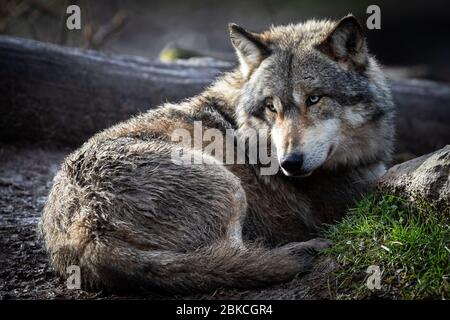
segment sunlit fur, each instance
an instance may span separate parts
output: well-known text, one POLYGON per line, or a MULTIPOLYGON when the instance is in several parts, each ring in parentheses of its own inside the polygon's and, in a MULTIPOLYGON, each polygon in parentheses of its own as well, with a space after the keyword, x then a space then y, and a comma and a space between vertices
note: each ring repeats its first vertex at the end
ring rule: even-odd
MULTIPOLYGON (((73 264, 81 266, 82 287, 110 290, 138 290, 159 289, 175 292, 207 291, 221 286, 252 287, 288 280, 311 267, 313 253, 327 246, 323 240, 314 239, 323 222, 331 223, 342 216, 348 206, 365 192, 372 182, 381 174, 392 149, 392 102, 382 73, 361 39, 352 17, 339 23, 328 21, 310 21, 303 24, 275 27, 261 34, 250 34, 236 26, 230 26, 231 38, 240 58, 241 65, 233 71, 224 75, 201 94, 178 104, 166 104, 97 134, 66 158, 56 176, 44 210, 40 226, 51 263, 59 275, 66 276, 66 267, 73 264), (278 156, 296 150, 305 154, 305 163, 312 172, 307 178, 291 178, 281 172, 271 176, 259 176, 259 165, 224 165, 213 158, 201 165, 181 166, 171 162, 172 151, 182 146, 171 141, 171 134, 177 127, 192 131, 194 121, 202 121, 204 129, 215 128, 220 130, 235 129, 238 140, 250 129, 266 128, 272 134, 278 156), (275 97, 279 113, 268 112, 262 101, 268 96, 275 97), (316 105, 305 107, 304 102, 307 94, 323 94, 322 99, 316 105), (349 44, 357 48, 346 53, 349 44)), ((189 153, 197 156, 201 149, 190 149, 189 153)))

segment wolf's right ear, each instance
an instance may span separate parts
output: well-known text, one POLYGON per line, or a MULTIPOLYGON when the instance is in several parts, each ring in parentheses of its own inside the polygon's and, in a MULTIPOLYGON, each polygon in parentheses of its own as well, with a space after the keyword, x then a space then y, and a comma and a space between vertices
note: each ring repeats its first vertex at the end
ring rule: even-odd
POLYGON ((263 42, 258 34, 247 31, 243 28, 231 22, 229 25, 230 38, 233 45, 237 53, 239 59, 241 71, 244 77, 248 77, 253 70, 258 67, 261 62, 271 53, 267 46, 263 42))
POLYGON ((316 46, 317 49, 326 54, 335 60, 351 66, 358 70, 363 70, 367 63, 368 50, 362 27, 356 18, 352 15, 347 15, 338 22, 334 28, 321 43, 316 46))

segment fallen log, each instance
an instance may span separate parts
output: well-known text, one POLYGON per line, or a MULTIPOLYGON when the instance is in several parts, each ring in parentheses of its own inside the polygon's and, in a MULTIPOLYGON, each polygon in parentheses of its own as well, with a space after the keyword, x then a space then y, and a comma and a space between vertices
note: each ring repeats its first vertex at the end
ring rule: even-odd
POLYGON ((203 64, 163 63, 136 57, 104 54, 94 51, 75 49, 28 40, 0 36, 0 140, 5 141, 47 141, 77 146, 94 133, 115 123, 166 101, 176 101, 196 94, 202 90, 229 65, 213 61, 203 64))
POLYGON ((391 86, 393 95, 397 110, 396 125, 397 140, 396 149, 396 153, 407 153, 418 156, 429 153, 441 148, 450 143, 450 85, 423 80, 405 80, 391 80, 391 86))
MULTIPOLYGON (((176 101, 197 94, 207 86, 221 73, 232 68, 232 64, 211 59, 203 59, 186 62, 166 63, 131 56, 115 55, 58 46, 29 40, 1 36, 0 44, 0 142, 33 142, 40 141, 77 146, 94 133, 135 114, 145 111, 166 101, 176 101)), ((429 81, 417 80, 392 80, 392 91, 398 108, 397 125, 397 151, 401 153, 424 154, 442 147, 450 142, 450 86, 429 81)))

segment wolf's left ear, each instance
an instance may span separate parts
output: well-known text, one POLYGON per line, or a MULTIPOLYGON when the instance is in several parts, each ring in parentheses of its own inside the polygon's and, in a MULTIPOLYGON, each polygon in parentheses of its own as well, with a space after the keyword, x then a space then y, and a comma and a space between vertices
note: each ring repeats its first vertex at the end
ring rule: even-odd
POLYGON ((316 46, 317 49, 326 54, 336 61, 344 63, 358 70, 364 70, 367 63, 368 50, 362 27, 356 18, 352 15, 348 15, 339 21, 333 29, 321 43, 316 46))
POLYGON ((246 77, 256 68, 257 68, 262 61, 271 53, 267 46, 263 42, 258 34, 247 31, 243 28, 231 22, 229 25, 230 38, 233 45, 237 53, 239 60, 242 74, 246 77))

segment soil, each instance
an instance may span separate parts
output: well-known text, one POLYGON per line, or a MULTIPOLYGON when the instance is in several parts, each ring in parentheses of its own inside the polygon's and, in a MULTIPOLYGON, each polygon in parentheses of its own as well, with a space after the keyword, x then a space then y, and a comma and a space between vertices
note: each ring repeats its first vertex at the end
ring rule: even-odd
POLYGON ((212 293, 187 296, 166 296, 154 293, 143 296, 125 295, 113 295, 102 292, 88 292, 81 290, 68 289, 64 280, 57 277, 48 263, 45 251, 37 230, 37 225, 55 174, 64 156, 69 153, 70 149, 45 146, 24 146, 0 145, 0 291, 0 299, 149 299, 169 299, 178 298, 201 299, 315 299, 332 298, 335 294, 335 285, 333 281, 333 272, 336 267, 335 263, 329 259, 319 259, 316 265, 310 273, 299 276, 290 282, 259 290, 249 290, 245 291, 221 288, 212 293))

